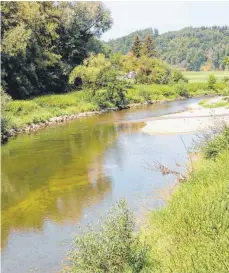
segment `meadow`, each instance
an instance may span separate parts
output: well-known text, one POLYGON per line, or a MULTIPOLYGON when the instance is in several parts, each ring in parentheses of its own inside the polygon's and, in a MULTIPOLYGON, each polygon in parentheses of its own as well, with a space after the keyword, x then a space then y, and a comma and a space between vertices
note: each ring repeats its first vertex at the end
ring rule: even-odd
POLYGON ((229 71, 210 71, 206 72, 200 71, 185 71, 187 72, 182 72, 184 76, 188 79, 190 83, 195 83, 199 82, 200 83, 207 82, 209 76, 213 74, 216 78, 218 81, 222 81, 225 77, 229 77, 229 71))

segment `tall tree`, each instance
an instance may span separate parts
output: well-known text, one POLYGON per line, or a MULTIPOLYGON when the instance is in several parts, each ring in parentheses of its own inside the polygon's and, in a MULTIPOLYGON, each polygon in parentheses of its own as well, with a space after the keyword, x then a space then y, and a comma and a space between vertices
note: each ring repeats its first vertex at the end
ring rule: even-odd
POLYGON ((157 57, 157 53, 155 45, 153 40, 151 36, 149 35, 148 34, 145 38, 145 40, 142 46, 141 54, 146 56, 150 58, 153 57, 157 57))
POLYGON ((67 90, 68 76, 71 70, 78 64, 82 63, 95 46, 98 37, 111 26, 112 22, 109 12, 102 2, 75 2, 61 3, 32 1, 28 2, 12 1, 10 2, 1 2, 2 27, 1 31, 2 37, 2 49, 1 53, 2 69, 2 83, 5 90, 9 94, 14 98, 20 99, 49 92, 63 92, 67 90))
POLYGON ((136 35, 132 46, 131 51, 135 57, 136 56, 138 58, 139 58, 141 54, 142 44, 140 40, 138 35, 136 35))

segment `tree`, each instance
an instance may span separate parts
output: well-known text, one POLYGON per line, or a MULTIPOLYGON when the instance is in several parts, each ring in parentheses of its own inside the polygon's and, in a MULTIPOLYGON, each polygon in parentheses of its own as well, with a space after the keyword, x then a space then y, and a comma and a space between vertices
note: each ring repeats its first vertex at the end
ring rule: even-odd
POLYGON ((136 35, 132 46, 131 51, 135 57, 136 56, 138 58, 139 58, 141 54, 142 44, 140 40, 138 35, 136 35))
POLYGON ((29 1, 31 2, 2 2, 1 13, 3 22, 1 31, 2 37, 2 50, 1 54, 2 68, 2 84, 7 93, 17 100, 50 92, 60 93, 68 90, 68 76, 72 69, 77 65, 82 63, 84 59, 88 57, 91 51, 95 50, 100 46, 96 39, 100 37, 103 32, 110 28, 112 21, 109 12, 101 2, 80 2, 56 3, 47 1, 43 2, 29 1))
POLYGON ((156 48, 152 38, 150 35, 148 35, 145 37, 145 41, 142 46, 141 55, 144 55, 150 58, 153 57, 155 57, 156 59, 157 55, 156 48))
POLYGON ((223 61, 225 66, 228 68, 229 68, 229 56, 225 56, 227 57, 224 57, 224 61, 223 61))
POLYGON ((214 75, 212 74, 211 74, 208 79, 208 86, 210 89, 214 89, 214 84, 216 83, 216 79, 214 75))

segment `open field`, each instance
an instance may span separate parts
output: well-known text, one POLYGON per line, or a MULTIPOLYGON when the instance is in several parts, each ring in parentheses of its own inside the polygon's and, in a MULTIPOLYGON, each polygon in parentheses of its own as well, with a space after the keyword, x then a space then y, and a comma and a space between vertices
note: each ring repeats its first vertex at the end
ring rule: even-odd
POLYGON ((188 79, 190 83, 199 82, 207 82, 209 75, 213 74, 216 78, 219 81, 223 80, 224 77, 229 77, 229 71, 210 71, 206 72, 200 71, 186 71, 188 72, 183 72, 183 75, 188 79))

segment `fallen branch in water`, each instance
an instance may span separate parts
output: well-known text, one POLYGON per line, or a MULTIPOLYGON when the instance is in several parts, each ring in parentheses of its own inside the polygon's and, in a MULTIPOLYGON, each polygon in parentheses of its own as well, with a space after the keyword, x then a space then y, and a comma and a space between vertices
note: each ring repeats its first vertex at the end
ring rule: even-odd
POLYGON ((183 173, 173 170, 169 168, 157 161, 154 161, 153 164, 149 164, 149 163, 145 161, 146 167, 146 168, 150 170, 159 172, 164 176, 171 174, 176 176, 178 182, 182 182, 186 179, 186 175, 183 174, 183 173))

